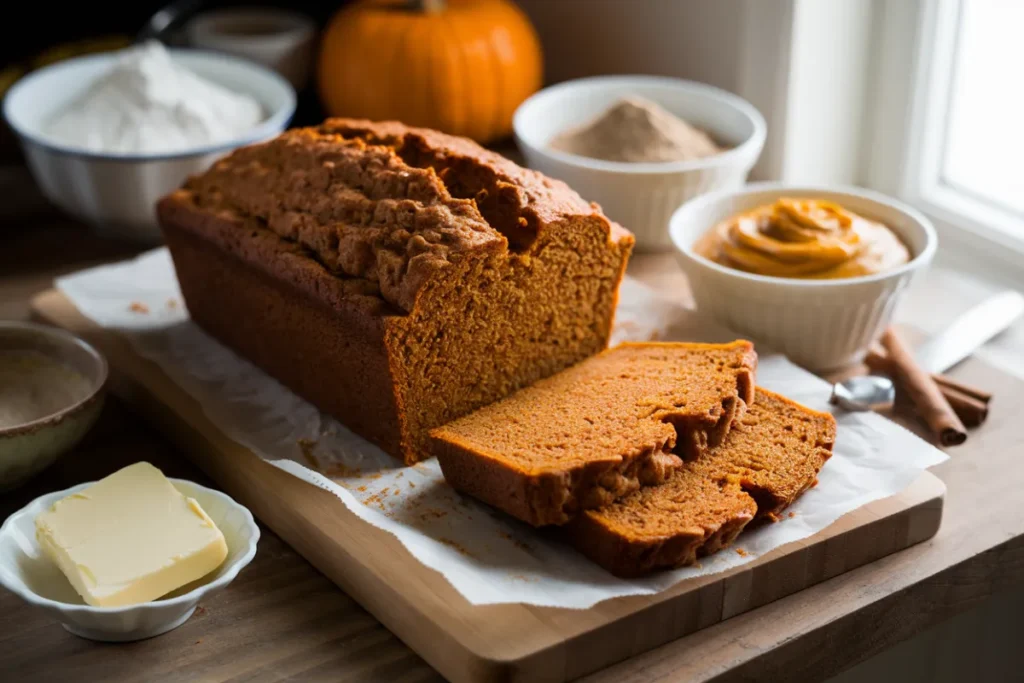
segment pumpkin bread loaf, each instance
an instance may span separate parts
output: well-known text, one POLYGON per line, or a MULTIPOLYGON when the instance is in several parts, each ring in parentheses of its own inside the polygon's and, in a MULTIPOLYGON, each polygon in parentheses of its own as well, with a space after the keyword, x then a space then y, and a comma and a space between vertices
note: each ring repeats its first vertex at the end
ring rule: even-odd
POLYGON ((750 342, 739 341, 729 344, 625 343, 431 432, 432 446, 447 481, 454 487, 535 526, 564 523, 580 510, 603 507, 642 486, 663 483, 685 458, 696 458, 720 442, 753 397, 756 355, 750 342))
POLYGON ((238 150, 158 203, 158 215, 192 319, 212 335, 357 432, 409 464, 426 457, 426 432, 574 364, 606 348, 620 283, 633 242, 632 236, 560 182, 522 168, 468 140, 396 124, 334 118, 317 127, 290 130, 271 141, 238 150))
POLYGON ((818 472, 831 455, 836 429, 833 416, 815 411, 758 387, 755 400, 742 417, 737 420, 722 443, 695 460, 684 463, 663 486, 643 488, 602 509, 583 512, 564 529, 568 537, 584 554, 616 575, 627 577, 642 575, 656 569, 685 566, 730 544, 752 519, 777 520, 781 512, 817 481, 818 472))

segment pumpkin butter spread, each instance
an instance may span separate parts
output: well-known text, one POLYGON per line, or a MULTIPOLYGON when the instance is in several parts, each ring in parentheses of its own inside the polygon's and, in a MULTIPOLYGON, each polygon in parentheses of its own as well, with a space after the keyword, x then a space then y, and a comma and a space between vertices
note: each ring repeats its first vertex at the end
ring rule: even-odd
POLYGON ((773 204, 761 206, 721 222, 699 240, 695 248, 697 253, 722 265, 761 275, 790 278, 823 279, 852 278, 886 271, 908 262, 910 258, 909 250, 888 226, 853 213, 832 202, 806 199, 781 198, 773 204))

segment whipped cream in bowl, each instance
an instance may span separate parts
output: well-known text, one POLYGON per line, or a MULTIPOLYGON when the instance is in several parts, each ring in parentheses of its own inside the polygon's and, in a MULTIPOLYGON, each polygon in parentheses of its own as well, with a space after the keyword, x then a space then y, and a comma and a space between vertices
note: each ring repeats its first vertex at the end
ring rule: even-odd
POLYGON ((20 79, 9 91, 3 102, 3 117, 18 136, 32 174, 48 199, 66 212, 106 233, 113 233, 150 244, 161 241, 154 208, 157 200, 180 186, 188 176, 199 173, 233 149, 273 138, 287 127, 296 109, 295 89, 279 74, 254 62, 224 54, 184 49, 168 49, 153 41, 118 51, 63 60, 20 79))

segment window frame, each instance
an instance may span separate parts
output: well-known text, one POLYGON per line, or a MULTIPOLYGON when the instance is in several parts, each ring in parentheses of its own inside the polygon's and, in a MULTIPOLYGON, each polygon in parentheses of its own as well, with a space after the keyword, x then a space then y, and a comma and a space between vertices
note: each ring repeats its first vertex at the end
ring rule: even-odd
POLYGON ((879 5, 874 26, 877 50, 873 65, 875 93, 869 93, 867 154, 864 184, 898 197, 920 209, 933 221, 944 245, 993 259, 1018 271, 1024 268, 1024 218, 947 184, 942 177, 942 159, 948 127, 953 70, 957 47, 957 30, 964 0, 887 0, 879 5))

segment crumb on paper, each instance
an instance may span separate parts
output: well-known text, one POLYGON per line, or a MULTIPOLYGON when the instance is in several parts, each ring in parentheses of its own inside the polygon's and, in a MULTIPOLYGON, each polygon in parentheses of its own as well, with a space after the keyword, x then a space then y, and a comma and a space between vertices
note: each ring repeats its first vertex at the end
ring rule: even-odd
POLYGON ((392 493, 393 496, 397 496, 400 494, 401 490, 401 489, 396 487, 392 493))
POLYGON ((520 574, 516 574, 514 575, 509 575, 509 579, 514 581, 533 582, 537 581, 537 577, 530 577, 520 574))
POLYGON ((390 489, 386 487, 380 491, 369 496, 363 501, 363 504, 369 506, 373 505, 377 507, 382 511, 386 511, 386 504, 385 500, 390 489))
POLYGON ((412 489, 416 488, 416 484, 414 482, 410 481, 408 484, 410 489, 412 489))
POLYGON ((318 441, 305 438, 301 438, 297 440, 297 444, 303 456, 310 465, 315 469, 320 470, 320 466, 318 461, 313 452, 316 448, 318 444, 318 441))
POLYGON ((396 480, 401 478, 404 476, 404 472, 400 471, 395 477, 396 480))
POLYGON ((145 314, 149 314, 149 307, 145 304, 141 302, 137 301, 133 301, 129 306, 129 310, 134 313, 145 314))
POLYGON ((430 508, 420 513, 420 517, 421 521, 426 522, 433 519, 440 519, 447 515, 447 511, 434 508, 430 508))
POLYGON ((532 552, 532 547, 505 531, 498 531, 499 535, 503 538, 511 542, 517 548, 526 552, 532 552))
POLYGON ((735 551, 738 555, 742 557, 746 557, 749 555, 747 551, 742 548, 736 548, 735 551))
POLYGON ((450 547, 454 549, 461 554, 468 557, 474 557, 463 546, 456 542, 446 538, 441 538, 436 539, 441 543, 450 547))
POLYGON ((796 515, 796 513, 792 511, 791 510, 788 514, 788 518, 794 518, 796 515))
POLYGON ((361 469, 347 466, 341 463, 332 463, 325 473, 332 478, 336 477, 347 478, 361 478, 362 476, 361 469))
POLYGON ((173 298, 169 298, 166 303, 167 308, 172 310, 178 308, 178 301, 173 298))
MULTIPOLYGON (((375 472, 371 474, 366 478, 373 480, 379 479, 382 476, 380 472, 375 472)), ((361 471, 357 468, 353 471, 357 472, 355 476, 362 476, 358 473, 361 471)))
POLYGON ((365 492, 369 489, 367 485, 362 485, 357 488, 357 491, 361 492, 365 492))

